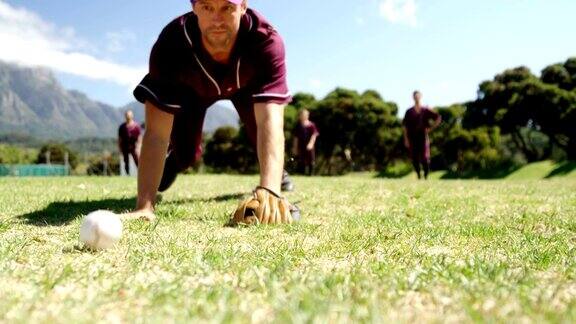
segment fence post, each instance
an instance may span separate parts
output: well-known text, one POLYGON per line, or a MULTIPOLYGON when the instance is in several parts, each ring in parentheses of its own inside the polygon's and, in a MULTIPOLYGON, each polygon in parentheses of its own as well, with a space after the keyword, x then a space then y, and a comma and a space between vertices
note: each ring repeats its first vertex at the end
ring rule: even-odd
POLYGON ((64 154, 65 173, 66 176, 70 175, 70 171, 69 156, 69 152, 66 151, 64 154))
POLYGON ((105 158, 103 158, 103 176, 108 176, 108 160, 105 158))

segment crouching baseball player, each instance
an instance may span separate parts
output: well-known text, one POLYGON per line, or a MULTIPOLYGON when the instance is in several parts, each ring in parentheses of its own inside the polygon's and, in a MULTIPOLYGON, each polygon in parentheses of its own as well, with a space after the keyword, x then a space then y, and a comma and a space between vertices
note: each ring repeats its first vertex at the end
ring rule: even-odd
POLYGON ((186 169, 201 157, 202 128, 206 111, 216 101, 226 99, 231 100, 248 132, 250 140, 256 148, 260 169, 260 182, 249 199, 241 201, 231 220, 236 224, 262 223, 267 224, 290 223, 299 219, 299 210, 280 194, 282 188, 291 190, 293 186, 287 174, 283 172, 284 154, 284 107, 291 99, 286 82, 285 50, 282 39, 275 29, 257 12, 248 8, 246 0, 192 0, 193 11, 174 20, 163 29, 151 52, 148 73, 134 91, 136 99, 145 104, 146 114, 146 130, 142 144, 138 178, 138 196, 136 209, 128 216, 150 220, 154 218, 154 203, 157 193, 167 190, 175 180, 178 173, 186 169))

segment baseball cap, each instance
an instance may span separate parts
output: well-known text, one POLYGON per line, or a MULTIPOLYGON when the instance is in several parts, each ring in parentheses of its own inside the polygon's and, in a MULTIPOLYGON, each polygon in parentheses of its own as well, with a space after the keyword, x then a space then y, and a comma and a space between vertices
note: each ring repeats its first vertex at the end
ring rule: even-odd
MULTIPOLYGON (((239 5, 244 1, 242 0, 228 0, 229 2, 234 4, 239 5)), ((191 0, 192 3, 196 2, 198 0, 191 0)))

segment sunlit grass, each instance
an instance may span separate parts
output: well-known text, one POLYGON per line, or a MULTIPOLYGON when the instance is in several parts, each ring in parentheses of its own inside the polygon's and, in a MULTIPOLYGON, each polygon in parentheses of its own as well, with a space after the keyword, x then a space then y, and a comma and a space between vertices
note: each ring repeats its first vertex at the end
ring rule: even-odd
POLYGON ((292 226, 238 228, 223 227, 241 194, 248 192, 257 181, 256 177, 230 176, 181 176, 174 187, 164 195, 158 209, 159 221, 152 224, 134 222, 126 224, 123 238, 114 250, 93 253, 78 247, 78 232, 82 215, 97 209, 127 210, 134 205, 135 180, 126 178, 0 179, 0 322, 65 322, 108 321, 147 322, 201 320, 220 322, 281 322, 418 321, 529 321, 574 322, 576 317, 576 181, 572 178, 538 181, 443 181, 383 180, 364 174, 337 178, 296 178, 297 191, 287 196, 303 209, 303 222, 292 226))

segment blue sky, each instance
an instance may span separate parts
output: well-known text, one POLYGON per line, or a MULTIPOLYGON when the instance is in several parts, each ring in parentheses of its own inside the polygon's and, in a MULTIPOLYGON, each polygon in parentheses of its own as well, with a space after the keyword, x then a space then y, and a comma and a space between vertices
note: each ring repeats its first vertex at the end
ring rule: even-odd
MULTIPOLYGON (((405 0, 321 1, 251 0, 249 6, 263 13, 279 30, 286 42, 290 86, 293 92, 306 91, 321 97, 338 85, 359 90, 376 89, 388 100, 397 102, 403 111, 411 104, 411 91, 420 88, 428 105, 437 106, 474 99, 478 84, 507 68, 525 65, 537 73, 548 64, 559 62, 576 55, 576 44, 574 40, 576 0, 493 0, 473 1, 451 0, 405 0)), ((0 0, 0 41, 5 46, 0 52, 0 59, 27 65, 44 65, 57 71, 57 76, 66 88, 81 90, 94 99, 117 106, 131 102, 131 88, 144 75, 150 49, 162 27, 175 17, 191 9, 188 0, 138 1, 109 0, 87 1, 53 0, 0 0)))

